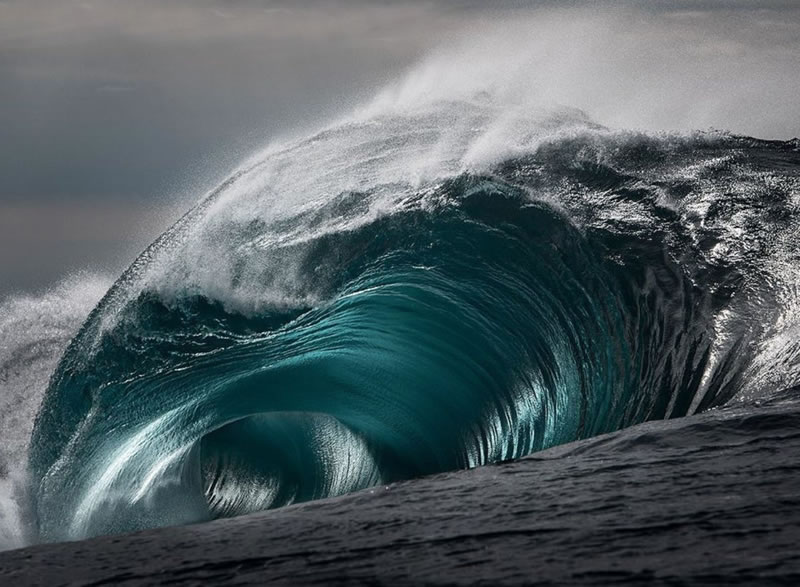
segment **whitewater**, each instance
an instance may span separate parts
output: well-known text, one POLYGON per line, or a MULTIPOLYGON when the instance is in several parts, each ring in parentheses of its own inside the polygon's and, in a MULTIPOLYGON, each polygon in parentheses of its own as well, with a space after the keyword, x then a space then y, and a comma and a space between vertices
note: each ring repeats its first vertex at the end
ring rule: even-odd
POLYGON ((249 159, 150 246, 113 285, 103 276, 77 275, 42 296, 9 296, 0 307, 0 437, 0 545, 5 548, 209 521, 505 461, 648 422, 704 414, 749 414, 762 406, 792 416, 800 377, 800 145, 795 141, 764 141, 716 130, 662 133, 608 128, 578 109, 533 99, 514 75, 453 75, 447 60, 437 55, 379 93, 372 101, 308 136, 276 143, 249 159))

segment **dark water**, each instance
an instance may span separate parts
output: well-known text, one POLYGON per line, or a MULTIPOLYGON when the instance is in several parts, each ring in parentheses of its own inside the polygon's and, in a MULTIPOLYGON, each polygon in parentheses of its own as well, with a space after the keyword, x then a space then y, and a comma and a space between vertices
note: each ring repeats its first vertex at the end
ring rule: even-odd
POLYGON ((369 489, 354 494, 206 524, 146 531, 132 535, 29 548, 0 554, 0 581, 8 585, 136 584, 469 584, 592 585, 614 583, 639 585, 795 585, 800 578, 800 500, 796 491, 800 477, 800 406, 792 393, 758 406, 721 409, 683 419, 647 423, 613 434, 557 447, 520 460, 369 489))

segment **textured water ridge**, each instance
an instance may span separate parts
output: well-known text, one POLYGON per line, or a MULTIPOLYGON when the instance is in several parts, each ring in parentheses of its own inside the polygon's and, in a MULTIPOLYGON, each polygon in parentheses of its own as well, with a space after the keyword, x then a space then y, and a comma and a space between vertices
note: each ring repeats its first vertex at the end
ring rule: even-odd
POLYGON ((474 162, 475 130, 490 126, 492 112, 477 104, 445 104, 414 112, 352 121, 265 156, 233 176, 148 249, 107 294, 67 350, 53 378, 35 426, 31 455, 39 533, 43 540, 70 539, 160 525, 195 522, 331 496, 412 477, 500 461, 654 419, 671 418, 780 392, 798 383, 797 291, 798 155, 794 143, 771 143, 717 134, 657 137, 601 129, 573 111, 527 120, 515 154, 474 162))
POLYGON ((339 498, 318 501, 229 520, 56 545, 46 545, 0 554, 0 579, 15 585, 56 584, 265 584, 470 584, 591 585, 619 582, 632 585, 792 585, 800 578, 800 558, 797 553, 800 506, 797 496, 800 417, 796 400, 785 399, 757 408, 729 408, 679 420, 649 423, 618 433, 555 448, 518 461, 383 486, 339 498))

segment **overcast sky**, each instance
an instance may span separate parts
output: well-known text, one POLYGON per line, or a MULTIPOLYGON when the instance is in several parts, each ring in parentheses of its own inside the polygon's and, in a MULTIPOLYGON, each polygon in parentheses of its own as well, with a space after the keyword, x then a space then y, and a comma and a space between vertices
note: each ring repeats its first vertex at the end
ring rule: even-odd
POLYGON ((88 267, 118 273, 135 255, 244 157, 276 136, 312 128, 365 100, 437 47, 472 39, 491 56, 495 40, 507 27, 527 50, 541 53, 529 62, 554 100, 586 109, 599 123, 648 129, 714 127, 769 138, 800 136, 800 2, 792 0, 593 2, 535 2, 310 0, 285 2, 246 0, 0 0, 0 295, 11 290, 41 287, 77 268, 88 267))

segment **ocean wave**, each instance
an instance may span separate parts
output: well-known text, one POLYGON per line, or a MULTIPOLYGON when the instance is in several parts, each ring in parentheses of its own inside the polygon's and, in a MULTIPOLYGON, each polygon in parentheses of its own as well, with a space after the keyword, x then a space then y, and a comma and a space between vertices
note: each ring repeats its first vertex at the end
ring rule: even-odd
POLYGON ((70 539, 160 525, 194 522, 334 495, 400 479, 519 457, 548 447, 650 420, 677 417, 741 401, 756 401, 798 384, 796 292, 798 177, 797 154, 787 146, 715 132, 660 136, 605 129, 575 110, 503 112, 481 93, 467 99, 373 107, 306 139, 270 149, 250 161, 152 245, 106 294, 66 351, 52 379, 34 428, 30 459, 39 539, 70 539))

